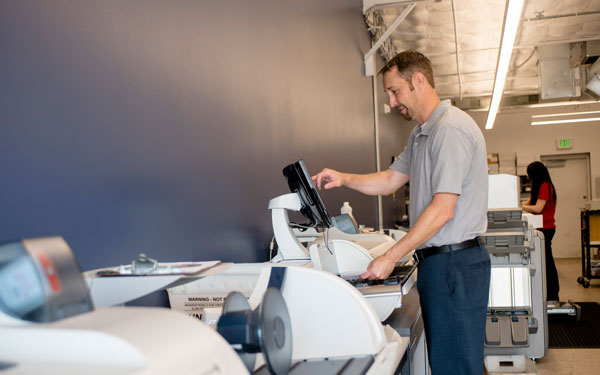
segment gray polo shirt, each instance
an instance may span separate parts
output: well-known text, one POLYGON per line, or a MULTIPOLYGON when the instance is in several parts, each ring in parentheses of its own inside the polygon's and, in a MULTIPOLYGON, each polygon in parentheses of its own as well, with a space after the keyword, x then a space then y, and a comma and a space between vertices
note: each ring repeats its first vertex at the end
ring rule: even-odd
POLYGON ((430 204, 435 193, 452 193, 458 195, 453 219, 448 222, 432 237, 423 244, 420 248, 458 243, 479 236, 487 230, 487 209, 488 189, 487 156, 483 134, 472 118, 461 110, 451 105, 450 100, 444 100, 436 108, 430 117, 424 124, 416 126, 411 133, 406 148, 392 164, 390 169, 409 175, 410 185, 410 221, 412 226, 421 214, 430 204))

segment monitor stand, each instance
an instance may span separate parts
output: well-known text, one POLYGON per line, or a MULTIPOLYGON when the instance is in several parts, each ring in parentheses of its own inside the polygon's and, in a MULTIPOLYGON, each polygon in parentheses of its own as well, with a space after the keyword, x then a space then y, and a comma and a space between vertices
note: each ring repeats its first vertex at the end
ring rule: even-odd
POLYGON ((300 211, 301 207, 301 203, 297 193, 290 193, 275 198, 270 201, 268 207, 272 212, 272 221, 274 233, 278 246, 278 254, 270 261, 276 263, 286 261, 310 261, 310 257, 309 252, 306 248, 298 239, 291 228, 288 214, 288 210, 295 211, 300 211))

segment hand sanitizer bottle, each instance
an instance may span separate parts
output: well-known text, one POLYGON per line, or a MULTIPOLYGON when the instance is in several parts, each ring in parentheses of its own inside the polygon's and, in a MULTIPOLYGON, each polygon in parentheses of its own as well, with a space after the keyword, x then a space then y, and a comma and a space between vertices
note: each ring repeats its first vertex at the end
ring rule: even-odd
POLYGON ((341 214, 347 214, 352 217, 353 216, 352 212, 352 208, 349 204, 349 202, 343 202, 343 205, 340 210, 341 214))

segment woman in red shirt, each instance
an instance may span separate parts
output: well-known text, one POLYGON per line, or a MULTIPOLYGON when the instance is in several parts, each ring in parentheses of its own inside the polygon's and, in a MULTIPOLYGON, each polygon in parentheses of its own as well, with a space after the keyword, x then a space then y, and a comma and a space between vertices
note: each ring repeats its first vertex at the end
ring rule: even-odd
POLYGON ((559 283, 557 271, 552 253, 551 242, 556 230, 554 215, 555 213, 557 197, 556 192, 547 168, 543 163, 537 161, 528 165, 527 170, 528 177, 532 181, 531 196, 530 200, 522 204, 522 209, 530 213, 543 215, 543 227, 537 229, 544 233, 545 241, 545 255, 546 271, 547 301, 559 301, 559 283))

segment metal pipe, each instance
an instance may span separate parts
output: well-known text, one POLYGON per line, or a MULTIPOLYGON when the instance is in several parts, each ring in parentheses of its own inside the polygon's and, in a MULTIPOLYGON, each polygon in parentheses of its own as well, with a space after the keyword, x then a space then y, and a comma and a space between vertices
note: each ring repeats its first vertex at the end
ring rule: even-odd
MULTIPOLYGON (((464 76, 465 75, 483 74, 494 73, 495 73, 495 70, 488 70, 474 71, 468 72, 464 72, 460 73, 464 76)), ((448 73, 450 74, 439 75, 435 75, 435 78, 442 78, 455 77, 457 73, 448 73)), ((537 75, 535 76, 519 76, 523 78, 533 77, 537 77, 537 75)), ((513 77, 518 77, 516 76, 510 76, 513 77)))
POLYGON ((462 99, 462 93, 461 76, 459 60, 460 59, 459 52, 459 44, 457 28, 456 15, 455 4, 454 0, 451 1, 452 7, 452 11, 454 27, 455 43, 456 68, 457 72, 458 82, 459 95, 459 99, 462 99))
MULTIPOLYGON (((524 90, 518 91, 520 90, 506 90, 505 89, 504 94, 511 95, 534 95, 539 93, 538 91, 524 90)), ((473 98, 490 97, 492 93, 491 92, 484 92, 480 93, 468 94, 468 93, 463 95, 463 99, 473 98)), ((440 99, 452 99, 456 97, 452 95, 451 95, 443 95, 439 94, 440 99)), ((487 108, 484 109, 487 111, 487 108)))
POLYGON ((545 20, 552 19, 571 17, 583 16, 590 15, 600 14, 600 11, 588 11, 578 12, 563 14, 556 15, 546 16, 543 15, 543 11, 539 12, 534 12, 537 14, 536 17, 532 18, 521 18, 520 22, 528 22, 545 20))
MULTIPOLYGON (((506 81, 510 81, 520 79, 534 78, 538 78, 537 74, 532 76, 511 76, 506 78, 506 81)), ((476 82, 480 82, 493 81, 493 76, 492 78, 478 79, 473 79, 469 80, 469 83, 476 82)), ((439 86, 446 86, 458 84, 455 82, 439 82, 441 83, 436 82, 436 87, 439 86)), ((493 69, 488 73, 494 73, 493 69)), ((437 76, 434 78, 438 78, 437 76)))
MULTIPOLYGON (((373 101, 374 119, 374 127, 375 149, 375 160, 376 172, 381 172, 379 136, 380 137, 379 125, 378 98, 377 82, 378 78, 377 75, 373 75, 372 78, 373 101)), ((377 220, 378 230, 383 230, 383 216, 382 209, 383 211, 382 197, 381 195, 377 195, 377 220)))

